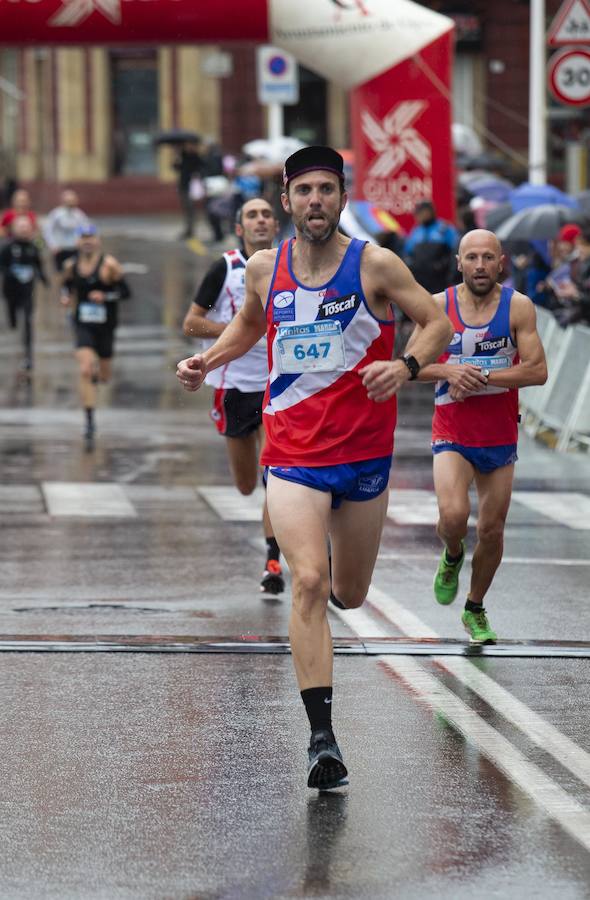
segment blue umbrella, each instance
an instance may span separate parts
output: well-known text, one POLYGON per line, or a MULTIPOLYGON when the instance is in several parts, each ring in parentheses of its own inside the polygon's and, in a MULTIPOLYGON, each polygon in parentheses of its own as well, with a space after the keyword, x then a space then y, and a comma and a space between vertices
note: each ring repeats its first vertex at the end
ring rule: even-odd
POLYGON ((508 198, 515 213, 519 212, 524 209, 541 205, 559 205, 577 209, 579 206, 578 201, 574 198, 551 185, 536 185, 528 183, 523 183, 518 187, 511 191, 508 198))
POLYGON ((480 197, 485 200, 498 203, 502 203, 508 200, 510 194, 513 190, 514 186, 511 182, 493 175, 486 175, 464 182, 464 186, 472 195, 480 197))

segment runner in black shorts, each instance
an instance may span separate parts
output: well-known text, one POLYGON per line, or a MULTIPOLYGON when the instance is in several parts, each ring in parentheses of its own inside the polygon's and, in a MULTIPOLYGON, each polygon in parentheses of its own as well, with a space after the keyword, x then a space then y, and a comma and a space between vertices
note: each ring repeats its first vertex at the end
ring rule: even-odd
POLYGON ((111 366, 118 315, 118 302, 130 296, 129 288, 123 277, 121 266, 113 256, 103 254, 96 226, 90 223, 80 230, 78 245, 78 256, 65 262, 63 284, 62 303, 73 306, 73 318, 75 338, 75 354, 79 364, 81 400, 85 411, 86 423, 84 434, 88 449, 92 449, 95 430, 94 412, 96 407, 98 383, 107 383, 111 377, 111 366))
MULTIPOLYGON (((206 380, 215 390, 211 416, 219 433, 225 437, 229 461, 235 485, 245 495, 251 494, 257 485, 259 474, 259 455, 263 440, 262 405, 268 374, 267 347, 263 340, 241 358, 212 373, 206 380)), ((244 277, 246 260, 258 250, 271 248, 277 229, 277 222, 269 202, 261 199, 253 199, 246 202, 236 214, 236 233, 241 242, 241 248, 226 252, 208 271, 184 320, 183 329, 187 336, 202 338, 209 345, 218 337, 240 309, 244 298, 244 277)), ((265 501, 263 509, 263 525, 267 548, 267 559, 260 586, 264 593, 277 594, 284 590, 284 580, 280 563, 280 551, 271 526, 265 501)))
POLYGON ((48 284, 39 251, 33 240, 33 227, 28 216, 17 216, 12 223, 12 237, 0 250, 0 272, 3 276, 2 289, 7 308, 9 327, 14 330, 18 325, 18 320, 22 315, 23 329, 23 344, 24 354, 22 367, 27 373, 33 368, 33 324, 34 296, 36 281, 40 280, 47 286, 48 284))

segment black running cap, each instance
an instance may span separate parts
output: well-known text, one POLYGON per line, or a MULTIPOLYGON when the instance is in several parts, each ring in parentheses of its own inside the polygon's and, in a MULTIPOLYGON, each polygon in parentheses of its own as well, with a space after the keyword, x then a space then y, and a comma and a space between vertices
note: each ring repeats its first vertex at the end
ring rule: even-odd
POLYGON ((332 172, 338 176, 340 180, 344 183, 344 161, 341 155, 331 147, 325 146, 310 146, 301 149, 289 156, 285 162, 283 173, 283 182, 285 187, 292 178, 310 171, 319 170, 324 170, 332 172))

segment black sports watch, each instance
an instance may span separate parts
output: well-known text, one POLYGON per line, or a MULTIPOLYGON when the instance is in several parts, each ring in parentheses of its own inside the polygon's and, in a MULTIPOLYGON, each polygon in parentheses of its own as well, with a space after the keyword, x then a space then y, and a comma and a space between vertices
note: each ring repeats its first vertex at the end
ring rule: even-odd
POLYGON ((420 370, 420 365, 414 356, 407 354, 403 354, 400 358, 404 363, 410 372, 410 380, 415 380, 417 377, 420 370))

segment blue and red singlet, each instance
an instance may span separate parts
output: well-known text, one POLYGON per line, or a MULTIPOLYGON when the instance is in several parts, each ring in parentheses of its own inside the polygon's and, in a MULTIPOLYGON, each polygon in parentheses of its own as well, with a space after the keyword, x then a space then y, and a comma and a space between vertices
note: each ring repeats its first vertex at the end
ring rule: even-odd
MULTIPOLYGON (((460 402, 453 401, 449 394, 449 381, 443 380, 435 384, 435 408, 432 426, 432 436, 433 444, 439 441, 451 442, 470 447, 487 447, 516 444, 518 436, 518 389, 489 385, 460 402)), ((438 363, 456 364, 467 363, 494 371, 510 367, 518 362, 517 349, 512 339, 510 327, 510 308, 513 290, 502 286, 499 304, 491 321, 487 325, 475 326, 465 324, 461 318, 456 286, 446 290, 446 312, 454 328, 454 335, 445 353, 438 359, 438 363)))
POLYGON ((293 240, 280 243, 266 305, 269 366, 270 373, 263 408, 266 441, 261 460, 265 466, 327 466, 391 456, 397 408, 395 398, 379 404, 369 399, 358 371, 373 361, 392 359, 394 339, 393 312, 388 320, 380 320, 370 311, 361 287, 361 258, 365 242, 352 239, 338 270, 328 283, 316 288, 303 285, 294 276, 291 263, 293 240))

